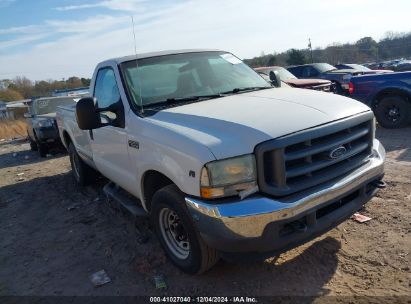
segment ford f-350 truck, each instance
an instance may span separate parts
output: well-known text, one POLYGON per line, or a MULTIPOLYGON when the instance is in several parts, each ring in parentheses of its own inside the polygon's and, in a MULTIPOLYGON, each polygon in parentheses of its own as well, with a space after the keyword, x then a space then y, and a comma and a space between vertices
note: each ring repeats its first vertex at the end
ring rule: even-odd
POLYGON ((375 127, 373 114, 369 107, 352 99, 332 94, 286 87, 273 87, 259 75, 231 53, 214 50, 186 50, 142 54, 103 61, 96 68, 90 85, 90 97, 82 98, 75 106, 60 108, 57 113, 60 136, 69 153, 74 178, 79 185, 90 183, 96 170, 111 181, 105 188, 106 193, 136 215, 144 214, 148 215, 163 248, 173 263, 187 273, 196 274, 206 271, 218 261, 219 257, 230 258, 247 255, 267 256, 274 255, 303 243, 331 229, 349 217, 369 200, 383 184, 385 150, 374 135, 375 127))

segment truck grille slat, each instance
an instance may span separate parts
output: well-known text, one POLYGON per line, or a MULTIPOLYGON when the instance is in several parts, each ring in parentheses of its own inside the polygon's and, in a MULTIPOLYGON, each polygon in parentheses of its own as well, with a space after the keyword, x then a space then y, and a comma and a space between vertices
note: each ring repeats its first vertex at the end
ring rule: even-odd
POLYGON ((369 132, 369 128, 364 128, 353 134, 348 134, 344 136, 333 141, 331 141, 327 142, 329 143, 316 145, 315 147, 310 147, 306 149, 290 152, 285 155, 285 159, 286 161, 291 160, 302 158, 314 154, 325 151, 334 147, 346 144, 365 135, 369 132))
POLYGON ((289 179, 288 182, 289 187, 296 191, 299 191, 316 185, 333 179, 344 174, 354 170, 364 164, 367 160, 368 156, 360 155, 350 160, 346 160, 338 164, 331 168, 327 168, 316 172, 312 175, 313 178, 306 180, 302 183, 304 177, 300 177, 289 179))
POLYGON ((303 175, 316 171, 333 164, 344 160, 356 155, 367 148, 368 147, 368 143, 362 143, 356 147, 351 149, 343 156, 337 159, 330 160, 326 159, 314 162, 307 162, 307 165, 301 166, 297 166, 289 170, 286 170, 286 178, 293 177, 300 175, 303 175))
POLYGON ((372 151, 373 131, 372 112, 367 112, 359 115, 307 130, 269 141, 256 146, 256 155, 258 171, 258 182, 261 191, 274 196, 286 196, 331 180, 348 173, 363 165, 367 162, 372 151))

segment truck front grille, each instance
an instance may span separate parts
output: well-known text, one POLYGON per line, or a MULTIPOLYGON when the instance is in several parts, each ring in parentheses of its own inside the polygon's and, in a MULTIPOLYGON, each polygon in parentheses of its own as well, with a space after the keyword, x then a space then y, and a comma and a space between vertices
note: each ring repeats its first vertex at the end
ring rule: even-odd
POLYGON ((354 170, 367 162, 372 151, 373 131, 372 119, 373 115, 370 111, 360 115, 321 126, 262 143, 255 148, 258 172, 258 181, 261 192, 275 196, 282 196, 289 195, 337 178, 354 170))

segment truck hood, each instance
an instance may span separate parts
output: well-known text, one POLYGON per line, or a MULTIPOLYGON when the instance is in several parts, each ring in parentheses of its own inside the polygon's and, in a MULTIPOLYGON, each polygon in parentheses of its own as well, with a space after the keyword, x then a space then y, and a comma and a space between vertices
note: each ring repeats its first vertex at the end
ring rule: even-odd
POLYGON ((370 110, 367 106, 352 99, 332 94, 302 89, 288 88, 274 88, 265 90, 233 95, 221 98, 193 103, 163 110, 148 118, 154 123, 162 125, 167 128, 179 133, 193 141, 208 147, 217 159, 226 158, 253 152, 255 146, 262 142, 302 130, 337 120, 370 110))

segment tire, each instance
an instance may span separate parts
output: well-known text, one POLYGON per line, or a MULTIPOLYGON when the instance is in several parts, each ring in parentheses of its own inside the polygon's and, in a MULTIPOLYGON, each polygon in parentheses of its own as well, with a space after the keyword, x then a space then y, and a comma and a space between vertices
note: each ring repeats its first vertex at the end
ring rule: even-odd
POLYGON ((96 171, 85 163, 79 156, 73 144, 71 142, 68 147, 68 150, 70 162, 74 179, 77 185, 83 187, 92 184, 96 179, 96 171))
POLYGON ((342 87, 340 83, 336 82, 332 82, 333 84, 333 88, 334 86, 333 90, 335 94, 344 95, 346 95, 346 93, 344 89, 342 87))
POLYGON ((29 137, 30 149, 32 151, 37 151, 38 149, 36 142, 34 141, 29 137))
POLYGON ((385 97, 379 101, 374 110, 376 118, 378 122, 382 127, 391 129, 394 128, 399 128, 407 126, 411 121, 411 102, 410 102, 399 96, 394 95, 390 95, 385 97))
POLYGON ((152 202, 151 220, 158 238, 162 246, 172 263, 184 272, 190 274, 200 274, 206 271, 216 264, 219 259, 218 252, 214 249, 207 246, 196 229, 192 222, 191 216, 185 204, 183 195, 179 189, 174 185, 168 185, 159 190, 154 194, 152 202), (189 245, 184 247, 184 243, 189 245))
POLYGON ((46 157, 46 156, 48 152, 48 148, 45 144, 41 143, 38 140, 36 143, 37 149, 39 153, 40 157, 46 157))

